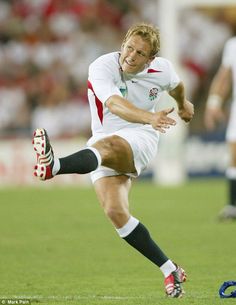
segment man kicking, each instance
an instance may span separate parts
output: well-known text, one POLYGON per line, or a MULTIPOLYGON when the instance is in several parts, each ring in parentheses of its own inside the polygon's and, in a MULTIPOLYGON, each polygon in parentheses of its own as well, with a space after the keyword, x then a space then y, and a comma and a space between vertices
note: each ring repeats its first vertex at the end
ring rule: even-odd
POLYGON ((188 123, 192 118, 194 113, 193 105, 186 99, 184 86, 175 71, 171 63, 166 59, 157 56, 160 48, 160 41, 159 30, 153 25, 142 23, 133 26, 128 31, 123 41, 120 51, 109 53, 98 58, 89 66, 88 89, 88 97, 90 105, 92 121, 92 135, 85 148, 81 150, 63 158, 55 158, 46 130, 42 128, 37 129, 34 134, 33 144, 37 155, 37 163, 34 174, 42 180, 50 179, 57 175, 75 173, 82 174, 91 173, 91 178, 98 198, 105 213, 112 223, 120 237, 160 268, 164 276, 164 282, 166 293, 169 297, 179 298, 183 295, 182 283, 186 280, 186 275, 183 269, 177 265, 165 254, 151 237, 147 228, 136 218, 130 214, 128 200, 132 179, 138 176, 155 156, 158 148, 159 133, 165 133, 167 129, 176 124, 175 120, 169 116, 175 108, 168 108, 162 111, 155 112, 156 105, 163 91, 167 91, 176 101, 180 118, 188 123))

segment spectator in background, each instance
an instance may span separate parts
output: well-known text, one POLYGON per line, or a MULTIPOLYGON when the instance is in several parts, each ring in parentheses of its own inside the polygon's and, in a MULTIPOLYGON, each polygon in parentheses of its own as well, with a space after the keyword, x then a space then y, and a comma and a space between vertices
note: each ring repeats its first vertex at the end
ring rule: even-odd
POLYGON ((87 136, 90 125, 90 113, 88 104, 84 102, 82 90, 84 90, 77 84, 73 84, 67 76, 60 72, 66 68, 59 62, 57 64, 42 72, 38 79, 38 82, 41 87, 41 93, 38 97, 39 99, 38 106, 33 109, 32 114, 31 128, 34 129, 40 124, 46 127, 53 137, 70 136, 79 135, 87 136))
POLYGON ((12 70, 11 69, 12 73, 9 72, 4 74, 1 78, 0 94, 0 130, 2 131, 2 135, 7 136, 11 133, 17 134, 24 133, 27 128, 29 121, 29 113, 27 105, 26 96, 24 91, 18 82, 16 73, 13 74, 13 71, 19 67, 15 66, 11 66, 12 70))
POLYGON ((227 204, 219 215, 220 219, 232 219, 236 220, 236 36, 227 41, 225 45, 221 64, 213 80, 210 88, 209 95, 206 105, 205 116, 205 124, 208 130, 212 130, 216 127, 218 123, 225 119, 225 116, 223 108, 223 103, 229 95, 232 83, 233 94, 230 115, 226 135, 226 140, 228 144, 231 158, 231 161, 227 170, 226 174, 228 185, 228 195, 227 204))
POLYGON ((186 69, 188 79, 190 79, 189 86, 190 91, 189 93, 194 99, 197 94, 196 100, 199 100, 198 94, 200 86, 202 89, 207 83, 206 79, 212 66, 217 62, 220 55, 220 52, 225 42, 232 34, 229 26, 224 22, 222 22, 216 18, 210 17, 205 14, 199 9, 193 8, 195 9, 185 9, 180 15, 180 34, 181 38, 179 41, 180 59, 186 69), (210 38, 209 37, 214 37, 214 44, 210 38))

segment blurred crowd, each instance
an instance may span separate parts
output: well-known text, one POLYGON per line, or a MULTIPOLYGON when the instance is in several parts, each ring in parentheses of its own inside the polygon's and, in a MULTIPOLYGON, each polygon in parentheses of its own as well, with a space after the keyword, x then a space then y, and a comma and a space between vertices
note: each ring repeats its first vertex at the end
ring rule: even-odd
POLYGON ((83 0, 18 0, 6 1, 0 0, 0 133, 1 137, 5 136, 25 134, 30 133, 37 126, 43 126, 48 129, 51 136, 65 136, 77 134, 85 135, 89 132, 90 118, 87 100, 87 70, 90 62, 103 53, 119 48, 120 36, 138 12, 130 1, 83 0))
MULTIPOLYGON (((146 1, 140 0, 0 0, 0 138, 32 134, 33 129, 42 126, 47 129, 51 137, 64 137, 77 135, 88 136, 90 132, 90 116, 87 98, 87 75, 88 65, 98 56, 110 51, 119 50, 121 41, 125 32, 132 23, 140 21, 157 22, 158 1, 154 0, 146 1)), ((210 41, 207 28, 213 27, 211 23, 203 22, 202 14, 198 12, 198 17, 183 17, 182 26, 180 51, 181 61, 192 74, 193 93, 198 86, 197 82, 208 69, 212 61, 206 56, 207 52, 212 60, 218 56, 225 40, 231 33, 228 27, 222 25, 222 31, 218 26, 212 33, 218 40, 214 42, 216 47, 210 41), (202 46, 206 43, 208 52, 202 46), (194 46, 190 51, 189 45, 194 46)))
POLYGON ((191 132, 195 134, 207 133, 203 123, 203 115, 205 110, 205 106, 210 84, 220 64, 223 48, 226 41, 231 37, 236 34, 236 5, 233 7, 225 7, 212 9, 212 7, 202 7, 191 9, 184 9, 180 15, 180 29, 179 52, 181 61, 186 73, 186 83, 189 97, 194 104, 196 109, 194 119, 191 123, 191 132))

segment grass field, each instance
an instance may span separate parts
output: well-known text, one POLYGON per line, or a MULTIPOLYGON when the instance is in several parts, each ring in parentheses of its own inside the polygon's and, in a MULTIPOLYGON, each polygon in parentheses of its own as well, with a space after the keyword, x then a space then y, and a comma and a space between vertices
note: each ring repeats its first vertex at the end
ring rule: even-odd
POLYGON ((136 182, 130 196, 132 214, 141 220, 149 229, 153 237, 165 251, 167 255, 186 269, 189 281, 185 284, 186 296, 181 299, 169 299, 164 296, 163 279, 159 269, 120 239, 98 205, 93 189, 89 188, 10 188, 0 190, 0 299, 30 299, 32 304, 38 304, 128 305, 163 305, 174 304, 189 305, 193 304, 202 305, 235 304, 235 299, 220 299, 218 295, 219 286, 226 280, 236 280, 236 244, 235 240, 236 222, 219 223, 216 218, 219 210, 224 206, 226 187, 222 180, 193 180, 184 186, 171 188, 155 186, 150 183, 136 182))

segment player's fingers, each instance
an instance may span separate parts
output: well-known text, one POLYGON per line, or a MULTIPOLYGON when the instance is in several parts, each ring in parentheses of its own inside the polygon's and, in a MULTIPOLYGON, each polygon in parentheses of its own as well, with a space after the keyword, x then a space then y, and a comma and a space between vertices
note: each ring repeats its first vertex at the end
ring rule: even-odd
POLYGON ((172 125, 176 125, 176 121, 173 119, 169 117, 168 116, 165 122, 167 124, 172 125))
POLYGON ((172 108, 169 108, 165 110, 164 111, 165 114, 167 115, 173 112, 174 111, 174 107, 170 107, 172 108))
POLYGON ((160 127, 156 127, 155 129, 162 133, 166 133, 166 130, 165 129, 160 127))
POLYGON ((167 128, 167 127, 169 128, 171 126, 176 125, 176 121, 170 118, 167 117, 159 121, 157 125, 161 127, 167 128))
POLYGON ((167 129, 170 128, 170 124, 165 122, 164 122, 160 124, 159 127, 167 129))
POLYGON ((193 113, 191 113, 179 111, 178 113, 181 119, 185 121, 185 122, 189 122, 193 117, 193 113))

